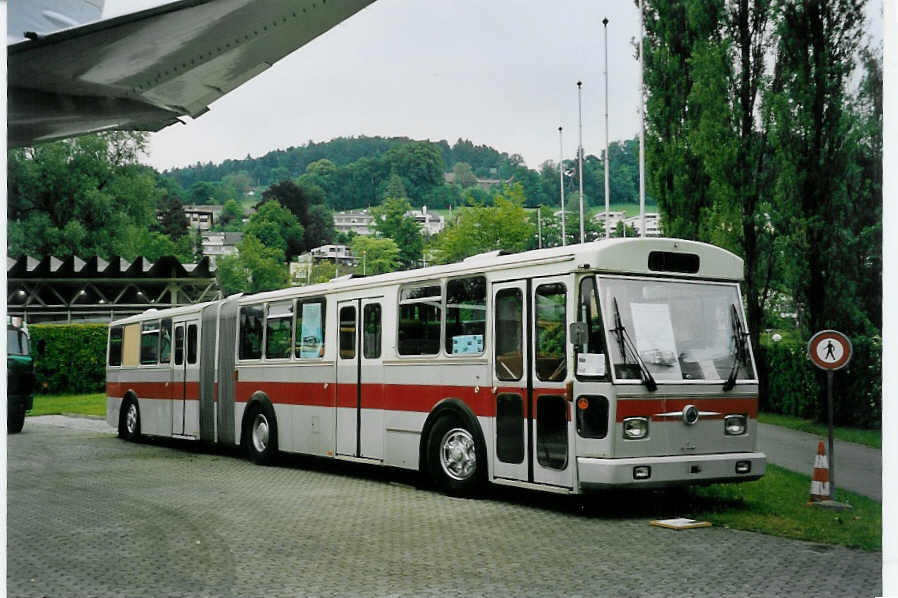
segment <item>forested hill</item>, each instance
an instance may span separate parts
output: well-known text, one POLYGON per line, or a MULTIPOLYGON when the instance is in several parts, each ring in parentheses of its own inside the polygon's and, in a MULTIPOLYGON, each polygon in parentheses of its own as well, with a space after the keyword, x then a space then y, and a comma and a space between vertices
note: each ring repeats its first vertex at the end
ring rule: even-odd
MULTIPOLYGON (((207 163, 169 170, 164 173, 175 179, 183 188, 188 189, 197 182, 219 181, 230 175, 241 173, 249 175, 254 186, 267 186, 278 181, 297 177, 305 172, 309 165, 321 159, 327 159, 337 166, 346 166, 363 158, 377 159, 390 150, 414 141, 405 137, 360 137, 342 137, 319 143, 310 140, 303 146, 273 150, 258 158, 230 159, 219 164, 207 163)), ((520 156, 503 153, 484 145, 474 145, 471 141, 458 139, 452 146, 445 140, 429 143, 439 151, 444 167, 448 171, 459 161, 470 165, 475 175, 481 178, 497 178, 500 170, 509 174, 513 166, 522 163, 520 156)))
MULTIPOLYGON (((318 143, 311 141, 303 146, 271 151, 262 157, 203 164, 168 171, 164 174, 177 182, 187 203, 222 203, 251 189, 260 190, 287 179, 321 188, 329 208, 340 210, 374 206, 381 202, 388 181, 392 174, 399 175, 411 205, 438 208, 461 205, 472 200, 489 203, 493 194, 502 190, 498 184, 488 191, 477 187, 477 178, 522 185, 525 206, 554 205, 558 202, 559 180, 557 163, 546 162, 537 170, 528 168, 520 155, 500 152, 493 148, 460 139, 450 146, 447 141, 417 141, 402 137, 352 137, 318 143), (454 174, 454 184, 444 184, 444 175, 447 171, 454 174)), ((635 138, 610 144, 611 197, 614 203, 638 202, 637 144, 635 138)), ((584 191, 587 205, 598 205, 604 202, 604 162, 594 155, 586 155, 584 162, 584 191)), ((578 170, 574 159, 565 159, 565 194, 572 199, 579 187, 578 170)))

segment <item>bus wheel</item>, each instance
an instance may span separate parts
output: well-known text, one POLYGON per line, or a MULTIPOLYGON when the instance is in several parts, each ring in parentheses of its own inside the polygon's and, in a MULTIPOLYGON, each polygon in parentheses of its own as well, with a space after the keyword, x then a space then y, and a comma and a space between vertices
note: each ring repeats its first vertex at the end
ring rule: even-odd
POLYGON ((135 442, 139 440, 140 436, 140 418, 139 409, 136 401, 130 398, 125 400, 120 417, 119 432, 119 436, 129 441, 135 442))
POLYGON ((21 432, 23 428, 25 419, 25 410, 16 408, 13 412, 8 412, 7 434, 12 434, 21 432))
POLYGON ((428 467, 430 475, 439 488, 448 494, 458 496, 475 496, 480 489, 485 465, 484 457, 478 449, 474 434, 457 416, 448 414, 443 416, 433 425, 428 440, 428 467))
POLYGON ((248 418, 248 427, 246 435, 246 445, 249 458, 255 463, 261 465, 268 465, 274 461, 277 451, 277 426, 273 408, 267 403, 254 406, 248 418))

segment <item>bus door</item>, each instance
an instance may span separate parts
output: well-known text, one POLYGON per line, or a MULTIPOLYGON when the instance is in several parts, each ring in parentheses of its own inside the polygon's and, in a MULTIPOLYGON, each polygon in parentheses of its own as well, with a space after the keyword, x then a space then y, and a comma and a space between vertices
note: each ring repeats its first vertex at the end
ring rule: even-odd
POLYGON ((571 399, 567 390, 567 381, 571 377, 567 361, 568 351, 567 332, 568 320, 568 277, 538 278, 530 282, 531 298, 531 341, 532 353, 531 436, 533 440, 533 482, 572 488, 574 471, 576 464, 572 456, 571 413, 571 399))
POLYGON ((495 415, 493 469, 496 478, 528 481, 529 446, 525 423, 529 420, 528 381, 527 366, 530 346, 525 328, 527 320, 527 284, 522 282, 492 284, 494 338, 493 381, 495 415))
POLYGON ((382 460, 384 441, 383 418, 382 317, 382 298, 377 297, 340 302, 337 307, 339 324, 337 370, 337 454, 342 455, 382 460))
POLYGON ((174 324, 174 352, 172 363, 172 435, 198 436, 199 428, 199 361, 198 357, 199 339, 199 320, 182 321, 174 324))
POLYGON ((569 440, 570 406, 566 391, 567 373, 566 355, 567 291, 565 278, 556 278, 492 284, 494 339, 493 379, 495 411, 493 471, 494 477, 567 487, 573 487, 573 467, 569 440))

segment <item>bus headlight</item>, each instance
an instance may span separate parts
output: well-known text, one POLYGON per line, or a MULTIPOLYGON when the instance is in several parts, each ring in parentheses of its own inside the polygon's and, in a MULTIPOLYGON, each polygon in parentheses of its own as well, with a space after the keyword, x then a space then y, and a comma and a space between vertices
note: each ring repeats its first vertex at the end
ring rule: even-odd
POLYGON ((746 424, 747 420, 746 416, 742 414, 725 415, 724 421, 725 435, 741 435, 745 433, 747 428, 746 424))
POLYGON ((623 437, 626 439, 641 439, 647 437, 649 426, 649 418, 645 417, 632 417, 623 419, 623 437))

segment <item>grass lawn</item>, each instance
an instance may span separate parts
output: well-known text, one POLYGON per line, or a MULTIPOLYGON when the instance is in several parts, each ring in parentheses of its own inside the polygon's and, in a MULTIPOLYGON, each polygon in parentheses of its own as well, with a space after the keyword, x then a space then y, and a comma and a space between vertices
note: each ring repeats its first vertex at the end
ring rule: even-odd
POLYGON ((105 416, 106 406, 106 395, 102 393, 92 393, 94 394, 66 395, 35 395, 33 409, 27 414, 32 416, 41 415, 68 414, 96 416, 105 416))
MULTIPOLYGON (((828 437, 828 425, 792 416, 769 413, 759 413, 759 421, 762 423, 776 425, 816 435, 824 439, 828 437)), ((881 449, 881 430, 835 427, 834 436, 837 440, 852 442, 876 448, 881 449)))
POLYGON ((765 476, 760 480, 750 483, 714 485, 689 491, 689 506, 692 510, 687 516, 696 519, 707 520, 716 525, 795 539, 839 545, 866 550, 882 550, 882 505, 874 500, 836 488, 835 499, 853 506, 847 512, 807 506, 810 486, 810 477, 768 464, 765 476))

